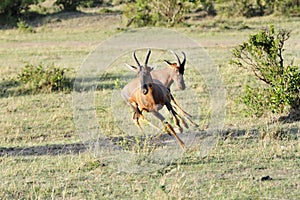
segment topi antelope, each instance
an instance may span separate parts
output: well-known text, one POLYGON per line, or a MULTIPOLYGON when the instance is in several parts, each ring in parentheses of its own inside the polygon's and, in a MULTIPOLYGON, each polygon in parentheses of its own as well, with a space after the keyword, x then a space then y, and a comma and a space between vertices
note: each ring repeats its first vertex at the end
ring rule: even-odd
POLYGON ((180 124, 179 120, 183 123, 186 128, 187 126, 183 119, 176 112, 173 108, 170 102, 171 100, 171 95, 169 89, 157 80, 153 80, 151 74, 152 68, 147 66, 151 51, 149 48, 148 50, 143 67, 139 62, 134 51, 133 56, 138 66, 130 66, 138 72, 138 77, 127 84, 122 90, 121 94, 125 101, 130 105, 134 112, 133 119, 136 125, 141 129, 139 122, 139 118, 144 119, 144 117, 142 113, 143 111, 150 112, 162 122, 166 131, 174 136, 182 148, 186 148, 184 142, 179 138, 171 125, 166 121, 164 116, 158 112, 165 106, 166 106, 172 116, 175 123, 181 132, 183 130, 180 124))
MULTIPOLYGON (((171 51, 176 60, 174 63, 167 60, 163 60, 168 64, 168 67, 162 69, 154 70, 151 71, 151 75, 153 80, 157 80, 159 81, 166 87, 170 90, 171 85, 175 82, 178 88, 178 89, 183 90, 185 89, 185 82, 183 77, 185 69, 186 57, 185 53, 181 51, 183 58, 182 62, 178 55, 173 51, 171 51)), ((174 108, 184 116, 189 122, 195 126, 199 126, 195 123, 191 119, 192 116, 181 108, 174 98, 172 94, 170 94, 171 96, 171 102, 174 108)), ((129 68, 135 71, 137 70, 137 68, 133 66, 129 65, 127 65, 129 68)))
MULTIPOLYGON (((179 90, 185 90, 185 82, 183 77, 185 69, 186 57, 185 53, 181 52, 183 56, 183 60, 182 61, 180 60, 178 55, 173 51, 171 51, 176 60, 175 64, 167 60, 163 60, 168 64, 168 67, 163 69, 157 70, 153 70, 151 74, 153 79, 156 79, 163 83, 169 90, 174 81, 175 82, 179 90)), ((182 109, 175 100, 172 94, 171 95, 171 103, 173 103, 174 108, 183 114, 193 125, 198 126, 196 123, 191 120, 191 115, 182 109)))

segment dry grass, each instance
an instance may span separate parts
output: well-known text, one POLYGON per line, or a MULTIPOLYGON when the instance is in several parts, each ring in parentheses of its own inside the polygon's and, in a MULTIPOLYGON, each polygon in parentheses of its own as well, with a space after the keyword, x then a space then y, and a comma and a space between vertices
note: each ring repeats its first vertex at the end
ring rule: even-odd
MULTIPOLYGON (((181 28, 175 29, 189 36, 202 45, 217 66, 227 92, 226 107, 227 114, 223 135, 209 154, 203 157, 193 150, 189 151, 174 162, 148 173, 126 173, 117 169, 118 161, 97 156, 94 151, 89 152, 90 146, 80 146, 81 139, 76 131, 73 117, 72 102, 72 93, 59 93, 28 95, 0 96, 0 199, 125 199, 270 199, 296 199, 299 195, 299 173, 300 161, 299 126, 298 122, 288 124, 276 123, 271 124, 274 116, 268 116, 262 119, 246 118, 242 111, 242 106, 235 102, 248 78, 246 73, 228 64, 231 48, 247 38, 247 36, 270 23, 293 30, 288 46, 287 54, 295 58, 295 64, 300 64, 299 57, 300 53, 298 19, 256 18, 248 20, 241 19, 230 21, 211 20, 196 23, 192 28, 181 28), (240 23, 247 25, 250 29, 239 30, 240 23), (285 133, 284 137, 274 138, 278 132, 285 133)), ((5 83, 15 76, 25 64, 53 63, 58 66, 74 69, 67 75, 74 78, 85 57, 102 41, 117 33, 119 18, 114 16, 81 15, 54 16, 46 19, 47 23, 34 27, 37 33, 23 33, 16 30, 0 30, 0 71, 1 75, 0 88, 6 87, 5 83)), ((95 103, 100 123, 109 134, 119 135, 115 123, 109 123, 114 119, 112 107, 108 104, 104 106, 103 102, 111 102, 112 89, 122 83, 111 77, 122 77, 125 72, 112 69, 106 74, 106 82, 100 83, 96 93, 95 103), (110 87, 103 87, 104 83, 110 87)), ((204 131, 208 121, 207 96, 200 97, 202 114, 199 121, 204 131)), ((188 71, 186 75, 188 84, 199 89, 200 85, 193 85, 193 71, 188 71)))

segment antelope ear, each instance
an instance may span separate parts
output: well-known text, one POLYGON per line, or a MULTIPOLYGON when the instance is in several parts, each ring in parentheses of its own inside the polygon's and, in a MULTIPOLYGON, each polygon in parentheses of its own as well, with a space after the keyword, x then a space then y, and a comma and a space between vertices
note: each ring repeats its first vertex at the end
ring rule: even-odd
POLYGON ((168 65, 172 65, 174 63, 169 62, 171 61, 165 60, 164 60, 168 65))
POLYGON ((175 63, 171 63, 170 61, 164 60, 168 65, 168 67, 170 67, 172 69, 178 69, 177 64, 175 63))
POLYGON ((126 63, 125 65, 131 70, 135 72, 138 72, 140 70, 138 68, 132 65, 130 65, 126 63))

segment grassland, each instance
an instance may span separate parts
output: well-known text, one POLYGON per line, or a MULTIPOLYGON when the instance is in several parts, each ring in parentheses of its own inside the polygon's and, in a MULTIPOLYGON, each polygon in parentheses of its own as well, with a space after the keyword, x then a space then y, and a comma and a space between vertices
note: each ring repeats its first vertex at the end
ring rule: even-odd
MULTIPOLYGON (((269 115, 259 119, 246 117, 242 110, 243 106, 236 101, 249 77, 248 73, 229 65, 230 51, 234 46, 247 39, 248 35, 272 24, 279 28, 286 28, 293 31, 286 47, 286 59, 294 58, 294 63, 300 66, 300 39, 299 18, 275 18, 271 17, 248 19, 208 19, 196 22, 190 27, 179 27, 173 29, 190 37, 201 44, 217 67, 227 92, 226 107, 226 119, 222 134, 214 148, 205 156, 199 156, 196 151, 189 151, 174 162, 159 169, 146 173, 126 173, 112 167, 113 162, 105 161, 88 150, 77 133, 73 118, 72 93, 64 92, 45 94, 14 94, 14 87, 9 87, 9 81, 17 75, 26 63, 39 64, 50 64, 71 69, 68 73, 69 77, 74 78, 82 63, 89 53, 96 48, 98 44, 116 34, 124 31, 119 16, 84 14, 58 14, 32 23, 35 33, 15 29, 0 30, 0 88, 1 92, 0 103, 0 199, 297 199, 300 195, 300 157, 299 122, 286 123, 274 122, 275 115, 269 115), (283 133, 283 136, 275 137, 283 133)), ((101 120, 101 115, 113 117, 110 110, 102 105, 104 97, 110 99, 109 95, 113 92, 111 87, 105 87, 99 83, 95 102, 100 124, 109 132, 118 136, 119 132, 112 130, 113 124, 101 120)), ((208 122, 205 116, 209 114, 207 109, 202 109, 202 119, 198 121, 204 131, 208 122)), ((118 82, 111 75, 113 71, 107 74, 108 85, 117 86, 118 82)), ((208 101, 204 98, 200 107, 205 107, 208 101)), ((118 72, 118 77, 123 74, 118 72)))

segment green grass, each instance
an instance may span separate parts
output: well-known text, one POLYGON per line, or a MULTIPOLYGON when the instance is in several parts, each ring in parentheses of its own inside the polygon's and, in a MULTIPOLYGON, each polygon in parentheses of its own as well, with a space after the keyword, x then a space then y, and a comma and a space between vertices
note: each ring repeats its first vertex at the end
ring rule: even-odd
MULTIPOLYGON (((147 173, 138 173, 134 174, 123 172, 113 167, 116 163, 98 156, 83 147, 79 149, 71 148, 81 142, 74 123, 72 105, 72 94, 67 92, 53 93, 6 95, 0 97, 0 199, 154 199, 296 199, 300 194, 299 184, 300 180, 299 170, 300 164, 299 122, 285 124, 277 122, 271 123, 276 116, 266 116, 260 119, 248 117, 242 112, 243 106, 236 101, 249 78, 249 74, 228 64, 231 49, 253 33, 273 22, 276 26, 292 29, 291 37, 286 46, 289 58, 294 57, 294 63, 300 65, 299 18, 283 19, 267 17, 263 18, 227 20, 213 19, 197 22, 190 28, 183 27, 174 29, 185 34, 201 44, 205 49, 218 68, 227 92, 224 134, 207 156, 199 157, 198 152, 193 150, 189 151, 173 163, 147 173), (275 136, 281 133, 286 133, 279 139, 275 136), (240 30, 241 24, 250 28, 240 30), (268 175, 272 180, 261 180, 268 175)), ((35 27, 35 33, 24 33, 16 29, 0 30, 0 90, 5 89, 6 83, 17 75, 26 63, 35 64, 44 63, 71 69, 67 76, 74 78, 84 59, 101 42, 120 31, 116 29, 119 19, 113 16, 109 17, 80 14, 80 17, 63 17, 61 21, 48 19, 48 23, 35 27)), ((107 136, 127 136, 118 127, 114 119, 111 94, 124 84, 122 77, 132 72, 117 68, 123 61, 121 57, 104 73, 96 91, 95 104, 99 123, 107 136)), ((198 92, 200 119, 197 119, 201 129, 205 129, 209 122, 209 101, 206 89, 199 78, 197 85, 193 81, 194 72, 187 67, 186 79, 188 84, 198 92)), ((125 116, 131 117, 130 110, 125 107, 125 116)), ((180 98, 180 92, 175 91, 183 105, 185 100, 180 98)))

